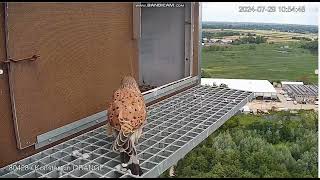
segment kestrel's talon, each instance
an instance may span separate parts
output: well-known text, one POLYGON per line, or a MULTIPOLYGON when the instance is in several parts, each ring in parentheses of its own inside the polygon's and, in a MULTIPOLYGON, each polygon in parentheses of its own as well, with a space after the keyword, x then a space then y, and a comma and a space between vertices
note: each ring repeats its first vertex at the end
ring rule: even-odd
POLYGON ((119 163, 116 167, 115 165, 115 169, 119 170, 117 171, 127 172, 128 169, 125 167, 128 166, 124 163, 120 164, 119 163))
POLYGON ((115 170, 116 169, 120 171, 122 171, 122 167, 121 164, 119 164, 115 166, 115 170))

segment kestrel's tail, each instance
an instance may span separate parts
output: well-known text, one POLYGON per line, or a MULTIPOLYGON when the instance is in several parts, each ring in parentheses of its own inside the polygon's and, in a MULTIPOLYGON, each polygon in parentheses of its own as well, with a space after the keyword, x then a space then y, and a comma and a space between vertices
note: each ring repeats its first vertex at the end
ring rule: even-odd
POLYGON ((138 137, 135 132, 127 135, 120 131, 117 136, 117 137, 112 146, 113 151, 120 152, 120 156, 121 154, 122 153, 127 154, 128 158, 129 156, 129 161, 123 163, 127 164, 127 168, 130 170, 133 175, 137 175, 141 176, 143 173, 141 167, 140 167, 136 149, 134 142, 137 141, 136 137, 138 137))
POLYGON ((132 137, 131 139, 133 133, 127 134, 125 134, 121 131, 120 131, 117 136, 115 140, 112 145, 112 150, 116 152, 124 152, 130 156, 132 155, 136 155, 137 154, 136 149, 134 143, 134 141, 132 141, 132 137))

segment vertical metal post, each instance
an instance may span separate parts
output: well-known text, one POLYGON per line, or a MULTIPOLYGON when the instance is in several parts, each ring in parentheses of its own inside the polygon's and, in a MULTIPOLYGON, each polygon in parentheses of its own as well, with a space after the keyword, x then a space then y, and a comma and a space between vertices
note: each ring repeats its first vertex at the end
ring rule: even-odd
POLYGON ((202 46, 202 39, 201 41, 202 37, 202 3, 200 2, 198 2, 198 6, 196 6, 198 9, 198 19, 199 35, 198 44, 199 42, 198 49, 198 74, 199 84, 201 84, 201 65, 202 63, 201 64, 202 59, 201 61, 202 55, 201 57, 202 52, 201 54, 202 46))
POLYGON ((132 21, 133 29, 133 39, 136 40, 140 39, 141 35, 141 7, 139 5, 142 3, 138 2, 134 2, 133 5, 133 17, 132 21))

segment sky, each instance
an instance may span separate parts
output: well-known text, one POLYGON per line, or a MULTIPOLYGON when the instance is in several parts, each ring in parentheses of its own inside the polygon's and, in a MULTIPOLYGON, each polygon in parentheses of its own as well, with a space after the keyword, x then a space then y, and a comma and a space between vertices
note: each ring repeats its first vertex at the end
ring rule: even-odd
POLYGON ((215 21, 238 22, 258 22, 271 23, 294 24, 318 25, 318 17, 320 13, 318 11, 318 7, 320 7, 320 3, 314 2, 202 2, 202 21, 215 21), (276 6, 276 12, 239 12, 239 6, 252 6, 256 7, 261 6, 276 6), (294 6, 298 7, 301 6, 305 6, 305 12, 279 12, 278 9, 279 6, 294 6))

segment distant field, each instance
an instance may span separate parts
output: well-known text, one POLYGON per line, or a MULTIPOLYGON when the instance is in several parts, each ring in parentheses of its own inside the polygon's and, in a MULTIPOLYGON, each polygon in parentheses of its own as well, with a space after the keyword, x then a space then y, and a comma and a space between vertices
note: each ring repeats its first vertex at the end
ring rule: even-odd
MULTIPOLYGON (((257 35, 263 36, 267 37, 269 42, 271 41, 276 42, 292 41, 295 42, 299 40, 295 40, 291 38, 294 37, 305 37, 313 39, 318 37, 318 35, 313 33, 305 34, 298 33, 282 32, 278 31, 262 30, 252 30, 234 29, 224 29, 223 31, 231 31, 238 32, 249 33, 247 32, 253 33, 257 35)), ((222 31, 221 29, 203 29, 203 31, 212 32, 222 32, 222 31)), ((238 36, 231 36, 227 37, 226 35, 226 38, 234 39, 240 37, 238 36)))
POLYGON ((265 79, 273 81, 278 80, 290 80, 294 81, 299 80, 307 80, 312 83, 318 83, 317 76, 314 72, 318 67, 318 54, 313 54, 309 51, 305 49, 299 48, 299 42, 289 42, 285 41, 283 42, 279 42, 272 44, 256 44, 254 50, 251 45, 244 44, 242 45, 233 45, 224 51, 208 51, 203 48, 202 53, 202 68, 214 78, 235 78, 258 79, 265 79), (281 47, 289 45, 289 49, 281 49, 281 47))

